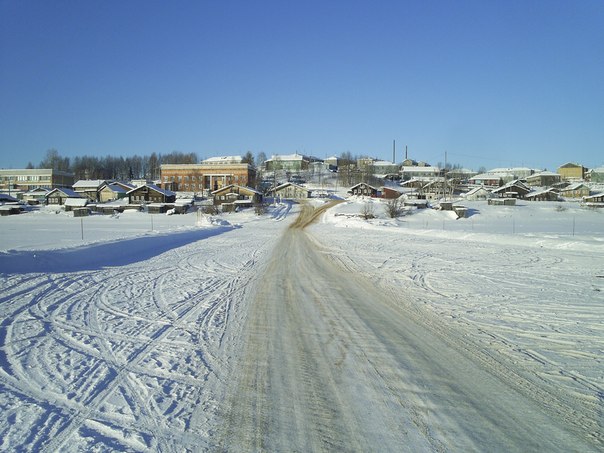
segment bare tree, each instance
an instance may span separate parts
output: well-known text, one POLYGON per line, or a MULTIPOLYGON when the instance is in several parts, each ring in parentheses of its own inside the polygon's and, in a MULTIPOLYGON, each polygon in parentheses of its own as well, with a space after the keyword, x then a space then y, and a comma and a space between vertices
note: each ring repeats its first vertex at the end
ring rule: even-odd
POLYGON ((373 203, 369 202, 364 202, 361 208, 361 217, 365 219, 366 220, 375 218, 374 211, 375 213, 373 203))
POLYGON ((402 197, 397 197, 399 198, 389 199, 386 203, 385 207, 387 215, 391 218, 397 218, 403 214, 403 204, 402 197))

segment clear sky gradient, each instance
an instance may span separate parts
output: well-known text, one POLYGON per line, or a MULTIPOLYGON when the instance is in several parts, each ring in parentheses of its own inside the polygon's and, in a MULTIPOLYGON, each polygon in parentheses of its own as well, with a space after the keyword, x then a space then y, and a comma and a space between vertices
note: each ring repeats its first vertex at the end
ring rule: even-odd
POLYGON ((0 0, 0 168, 22 168, 30 161, 37 165, 50 147, 69 157, 80 155, 113 156, 172 152, 196 152, 200 158, 246 153, 287 154, 296 152, 325 157, 346 151, 392 160, 393 139, 397 144, 397 162, 401 162, 407 144, 410 157, 434 164, 447 160, 469 168, 523 166, 553 170, 569 160, 591 168, 604 165, 604 0, 583 0, 337 1, 66 1, 0 0))

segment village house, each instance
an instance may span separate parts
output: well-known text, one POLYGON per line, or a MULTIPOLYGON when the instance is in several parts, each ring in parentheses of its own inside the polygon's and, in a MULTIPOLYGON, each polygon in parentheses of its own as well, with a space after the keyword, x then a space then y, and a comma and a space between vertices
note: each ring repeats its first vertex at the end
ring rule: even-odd
POLYGON ((573 198, 577 199, 588 196, 590 195, 590 191, 589 187, 582 183, 575 183, 567 186, 561 189, 560 190, 560 195, 565 198, 573 198))
POLYGON ((109 183, 105 180, 79 180, 73 184, 73 190, 76 192, 89 199, 90 201, 95 202, 99 201, 99 190, 105 185, 109 183))
POLYGON ((256 169, 240 156, 211 157, 198 164, 161 164, 161 187, 171 191, 197 192, 214 191, 232 184, 244 186, 252 186, 256 184, 256 169))
POLYGON ((530 192, 530 188, 519 180, 514 180, 496 189, 492 190, 492 194, 501 198, 522 198, 530 192))
POLYGON ((47 194, 51 191, 49 189, 41 187, 37 187, 30 190, 22 194, 22 200, 30 204, 36 204, 45 203, 47 194))
POLYGON ((269 191, 269 195, 277 198, 278 197, 284 199, 292 199, 292 200, 309 198, 311 195, 311 191, 306 188, 291 182, 287 182, 274 188, 269 191))
POLYGON ((581 202, 587 206, 594 207, 604 207, 604 193, 599 193, 592 195, 583 197, 581 202))
POLYGON ((474 176, 468 179, 469 186, 474 187, 479 187, 481 186, 489 188, 498 188, 504 184, 504 175, 501 174, 483 173, 474 176))
POLYGON ((128 191, 132 190, 134 187, 127 186, 125 189, 123 184, 113 183, 109 183, 104 185, 99 189, 98 194, 99 202, 104 203, 121 199, 126 198, 128 191))
POLYGON ((499 175, 502 177, 504 184, 518 179, 524 179, 541 170, 536 170, 526 167, 511 167, 509 168, 495 168, 488 171, 486 173, 499 175))
POLYGON ((525 178, 526 184, 531 187, 549 187, 553 186, 561 181, 561 176, 557 173, 546 171, 541 171, 543 172, 536 173, 525 178))
POLYGON ((558 168, 557 173, 560 174, 562 179, 570 181, 584 180, 587 169, 581 165, 574 163, 568 163, 564 164, 558 168))
POLYGON ((339 162, 339 160, 337 156, 332 156, 325 159, 324 158, 324 162, 327 166, 330 171, 337 171, 339 162))
POLYGON ((55 188, 49 192, 46 196, 46 203, 50 205, 64 205, 67 199, 74 198, 83 199, 87 199, 87 198, 71 189, 65 188, 55 188))
POLYGON ((588 173, 590 182, 595 183, 604 183, 604 167, 598 167, 600 168, 595 168, 590 170, 588 173))
POLYGON ((362 182, 355 185, 348 190, 348 193, 351 193, 352 195, 363 196, 378 197, 379 193, 378 189, 366 183, 362 182))
POLYGON ((488 199, 492 196, 491 191, 483 186, 479 186, 472 189, 465 194, 464 197, 466 200, 475 201, 483 201, 488 199))
POLYGON ((478 174, 478 173, 472 170, 467 169, 463 168, 455 168, 450 170, 446 173, 448 178, 458 180, 465 183, 472 177, 478 174))
POLYGON ((264 167, 266 171, 274 171, 281 170, 298 172, 308 170, 311 159, 307 156, 296 153, 295 154, 285 155, 274 155, 269 159, 264 162, 264 167))
POLYGON ((146 184, 146 185, 135 188, 127 192, 128 199, 130 204, 164 203, 174 203, 176 199, 176 194, 168 190, 160 188, 154 185, 146 184))
POLYGON ((211 193, 213 197, 215 206, 221 205, 224 211, 233 210, 238 206, 241 207, 250 207, 262 202, 262 194, 254 189, 249 187, 234 185, 229 185, 216 190, 211 193))
POLYGON ((557 190, 552 188, 548 188, 542 190, 531 192, 524 196, 524 199, 528 201, 559 201, 560 196, 557 190))
POLYGON ((441 175, 441 171, 438 167, 422 166, 400 166, 400 173, 402 180, 407 181, 413 179, 418 179, 422 180, 427 181, 431 180, 441 175))

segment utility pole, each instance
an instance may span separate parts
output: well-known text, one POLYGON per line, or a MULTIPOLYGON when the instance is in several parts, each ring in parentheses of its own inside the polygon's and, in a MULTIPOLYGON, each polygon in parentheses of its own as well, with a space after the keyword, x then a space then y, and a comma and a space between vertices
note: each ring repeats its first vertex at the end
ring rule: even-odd
POLYGON ((444 177, 444 190, 443 188, 444 194, 444 198, 446 202, 447 198, 447 151, 445 151, 445 162, 443 175, 444 177))
POLYGON ((396 163, 395 150, 395 140, 393 140, 393 158, 392 160, 393 164, 396 163))

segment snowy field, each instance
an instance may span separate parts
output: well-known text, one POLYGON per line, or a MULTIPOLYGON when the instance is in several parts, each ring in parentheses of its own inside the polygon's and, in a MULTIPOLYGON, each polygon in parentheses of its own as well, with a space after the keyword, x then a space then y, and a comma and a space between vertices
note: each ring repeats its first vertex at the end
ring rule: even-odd
MULTIPOLYGON (((0 450, 62 451, 119 450, 193 451, 215 448, 216 424, 220 417, 226 383, 238 372, 232 366, 242 347, 241 331, 257 281, 283 230, 293 221, 299 209, 282 203, 260 218, 250 211, 205 219, 200 223, 196 214, 166 216, 137 213, 79 218, 49 209, 0 219, 0 450)), ((431 210, 415 211, 395 220, 387 218, 380 200, 353 199, 333 207, 309 232, 350 271, 363 273, 426 322, 453 332, 459 347, 471 342, 485 352, 481 359, 499 364, 503 379, 521 378, 543 393, 538 398, 564 417, 596 448, 603 446, 602 422, 604 414, 604 211, 585 210, 572 203, 521 203, 515 207, 487 206, 486 202, 463 203, 470 208, 469 218, 456 220, 452 213, 431 210), (373 203, 376 219, 364 220, 359 217, 363 203, 373 203)))

